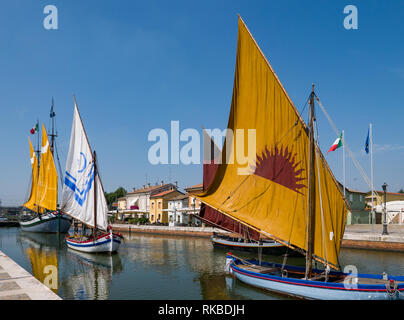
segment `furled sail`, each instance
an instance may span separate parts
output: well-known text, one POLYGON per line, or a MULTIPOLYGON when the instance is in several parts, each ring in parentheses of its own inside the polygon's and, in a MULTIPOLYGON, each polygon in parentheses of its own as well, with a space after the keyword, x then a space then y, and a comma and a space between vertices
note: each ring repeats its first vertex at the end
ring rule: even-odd
POLYGON ((36 203, 38 206, 49 210, 57 210, 57 181, 58 177, 53 157, 44 125, 43 124, 42 133, 41 158, 39 171, 36 203))
POLYGON ((33 211, 38 212, 43 212, 43 208, 38 208, 36 204, 37 191, 38 173, 38 160, 35 154, 35 152, 30 139, 29 137, 30 154, 30 158, 32 170, 31 189, 30 196, 28 200, 23 206, 33 211))
MULTIPOLYGON (((206 204, 231 217, 255 229, 265 235, 289 246, 307 250, 309 142, 307 127, 291 101, 282 85, 250 33, 243 21, 239 17, 237 52, 234 86, 228 127, 234 133, 226 137, 222 153, 222 162, 218 167, 213 180, 206 191, 196 197, 206 204), (254 156, 249 155, 246 162, 242 155, 255 141, 254 156)), ((337 184, 318 147, 316 148, 315 185, 316 194, 315 210, 314 258, 323 262, 337 269, 340 244, 345 229, 346 207, 345 201, 337 184)))
POLYGON ((108 209, 104 193, 98 173, 95 175, 96 183, 94 184, 94 168, 93 156, 80 116, 78 109, 77 104, 75 103, 73 120, 68 157, 67 157, 65 177, 63 188, 63 195, 61 210, 76 219, 91 227, 95 227, 95 208, 97 213, 96 218, 97 229, 107 230, 108 223, 107 216, 108 209), (96 202, 94 194, 95 190, 94 185, 96 185, 96 202))
MULTIPOLYGON (((215 227, 239 234, 245 238, 257 241, 260 239, 260 234, 256 230, 249 228, 243 224, 227 216, 207 205, 202 203, 199 214, 199 218, 204 222, 215 227)), ((204 139, 204 152, 203 175, 203 190, 206 190, 211 183, 215 175, 217 169, 218 161, 221 157, 221 151, 215 143, 210 135, 203 129, 204 139)))

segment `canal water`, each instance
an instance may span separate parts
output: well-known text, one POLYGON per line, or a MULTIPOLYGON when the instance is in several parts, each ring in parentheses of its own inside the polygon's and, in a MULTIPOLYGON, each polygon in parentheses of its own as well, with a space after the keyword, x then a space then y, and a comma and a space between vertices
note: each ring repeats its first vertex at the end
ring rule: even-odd
MULTIPOLYGON (((260 300, 265 299, 287 299, 286 297, 248 286, 226 275, 224 271, 226 250, 214 249, 209 238, 204 238, 185 236, 153 235, 136 233, 126 234, 118 253, 112 255, 106 254, 87 254, 68 249, 64 241, 64 235, 32 233, 22 231, 18 228, 0 228, 0 249, 39 280, 47 285, 63 299, 75 299, 154 300, 196 300, 207 299, 222 300, 231 299, 235 300, 246 299, 260 300)), ((397 275, 404 275, 404 254, 400 253, 349 249, 341 249, 341 262, 343 266, 354 265, 360 273, 373 273, 380 274, 384 272, 397 275)), ((287 263, 304 266, 304 258, 289 258, 287 263)), ((282 257, 263 255, 263 260, 267 261, 282 262, 282 257)), ((256 257, 256 254, 234 253, 241 257, 256 257)))

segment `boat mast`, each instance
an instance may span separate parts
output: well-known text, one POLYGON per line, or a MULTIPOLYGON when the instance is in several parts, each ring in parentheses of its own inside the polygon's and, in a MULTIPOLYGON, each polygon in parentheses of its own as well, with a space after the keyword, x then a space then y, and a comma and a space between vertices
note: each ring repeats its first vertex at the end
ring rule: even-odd
MULTIPOLYGON (((37 148, 36 152, 37 156, 37 186, 39 182, 40 161, 41 150, 40 147, 40 135, 39 124, 39 120, 37 120, 37 129, 38 127, 37 136, 37 148)), ((38 192, 37 190, 35 197, 35 203, 38 217, 41 219, 41 216, 39 212, 40 211, 39 207, 36 202, 38 197, 38 192)))
POLYGON ((315 226, 315 175, 314 177, 315 169, 315 154, 314 131, 314 99, 315 95, 314 90, 314 84, 312 84, 312 90, 309 102, 310 106, 309 115, 309 172, 308 181, 309 185, 308 196, 308 231, 307 240, 306 263, 306 267, 305 278, 308 279, 311 277, 312 269, 312 259, 314 246, 315 226))
POLYGON ((94 150, 93 154, 94 170, 94 224, 93 237, 93 241, 97 240, 96 239, 97 227, 97 188, 96 183, 97 179, 96 178, 97 174, 96 157, 96 153, 94 150))
POLYGON ((52 102, 50 114, 50 118, 52 119, 52 130, 50 134, 49 135, 51 138, 51 146, 50 144, 52 156, 54 156, 54 147, 55 137, 57 137, 57 133, 55 133, 54 124, 54 120, 56 113, 55 115, 54 108, 54 100, 52 96, 52 102))

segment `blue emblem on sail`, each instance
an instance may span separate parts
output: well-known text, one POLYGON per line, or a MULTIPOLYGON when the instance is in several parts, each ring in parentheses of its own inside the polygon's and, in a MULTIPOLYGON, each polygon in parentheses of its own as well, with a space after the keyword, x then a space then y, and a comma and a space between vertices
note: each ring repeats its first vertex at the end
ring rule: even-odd
MULTIPOLYGON (((77 185, 77 180, 73 175, 66 171, 66 175, 65 179, 64 184, 71 189, 74 193, 74 198, 77 203, 81 206, 83 206, 83 204, 86 200, 88 194, 91 189, 94 179, 94 163, 90 168, 89 172, 85 178, 85 181, 81 190, 77 185)), ((84 170, 82 170, 78 172, 80 173, 84 170)))

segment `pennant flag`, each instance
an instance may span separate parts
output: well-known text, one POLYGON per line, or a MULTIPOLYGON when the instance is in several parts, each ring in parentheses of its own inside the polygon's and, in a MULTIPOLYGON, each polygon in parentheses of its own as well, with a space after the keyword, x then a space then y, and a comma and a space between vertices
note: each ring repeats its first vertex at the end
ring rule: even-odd
POLYGON ((368 128, 368 133, 365 143, 365 150, 368 155, 369 151, 369 130, 368 128))
POLYGON ((335 141, 332 145, 330 149, 328 150, 327 154, 331 151, 335 151, 335 150, 343 145, 342 140, 342 132, 340 135, 335 141))
POLYGON ((32 134, 36 134, 34 133, 38 132, 39 128, 39 126, 37 122, 36 124, 32 129, 31 127, 30 132, 32 134))

